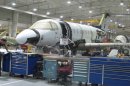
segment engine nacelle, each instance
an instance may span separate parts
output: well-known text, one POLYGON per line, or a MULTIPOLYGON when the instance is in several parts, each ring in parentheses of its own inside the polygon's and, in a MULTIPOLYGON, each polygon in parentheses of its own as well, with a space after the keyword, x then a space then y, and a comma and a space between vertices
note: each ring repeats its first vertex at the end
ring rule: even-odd
POLYGON ((122 35, 118 35, 115 39, 115 42, 122 43, 127 43, 128 42, 128 38, 126 36, 122 35))

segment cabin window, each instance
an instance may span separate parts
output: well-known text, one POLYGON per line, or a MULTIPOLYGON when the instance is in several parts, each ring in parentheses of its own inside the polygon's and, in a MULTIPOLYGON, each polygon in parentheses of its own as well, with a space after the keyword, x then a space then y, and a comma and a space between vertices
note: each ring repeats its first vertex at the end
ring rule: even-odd
POLYGON ((29 28, 34 29, 39 29, 52 30, 52 27, 50 23, 48 22, 37 22, 35 23, 29 28))

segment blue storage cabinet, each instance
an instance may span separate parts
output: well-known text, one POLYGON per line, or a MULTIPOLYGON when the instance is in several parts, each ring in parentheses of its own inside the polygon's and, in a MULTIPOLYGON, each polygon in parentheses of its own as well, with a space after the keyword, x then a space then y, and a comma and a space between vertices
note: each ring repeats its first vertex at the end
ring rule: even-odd
POLYGON ((11 57, 11 53, 8 53, 3 55, 2 64, 2 71, 6 72, 10 72, 10 65, 11 57))
POLYGON ((105 86, 130 86, 130 59, 124 59, 112 58, 104 57, 102 58, 91 58, 90 63, 90 83, 99 84, 103 84, 105 86))
POLYGON ((49 80, 49 81, 52 80, 56 80, 57 78, 57 69, 58 67, 57 60, 44 59, 43 64, 44 64, 43 67, 43 77, 49 80))
POLYGON ((41 57, 41 55, 28 53, 26 54, 16 53, 12 53, 11 60, 11 72, 12 74, 27 75, 33 74, 35 70, 36 64, 37 61, 41 60, 42 55, 41 57))
POLYGON ((104 85, 113 86, 130 86, 130 60, 128 59, 110 59, 112 60, 108 60, 108 62, 104 67, 104 82, 103 80, 104 84, 104 85))
POLYGON ((90 83, 97 84, 102 84, 103 82, 102 83, 103 79, 103 64, 106 64, 104 62, 106 61, 105 57, 103 58, 96 58, 92 57, 91 59, 90 57, 90 75, 89 79, 90 77, 89 81, 90 83))
POLYGON ((88 78, 89 66, 89 59, 85 59, 81 60, 73 60, 73 74, 72 72, 73 76, 72 74, 72 80, 75 81, 79 82, 80 83, 84 82, 87 83, 88 82, 88 78))

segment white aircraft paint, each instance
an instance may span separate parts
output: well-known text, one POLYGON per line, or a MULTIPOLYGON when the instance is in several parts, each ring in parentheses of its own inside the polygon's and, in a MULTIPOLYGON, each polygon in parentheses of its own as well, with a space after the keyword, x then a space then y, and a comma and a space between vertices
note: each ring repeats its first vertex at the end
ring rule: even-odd
MULTIPOLYGON (((36 44, 36 45, 41 46, 49 45, 53 46, 58 42, 61 40, 59 39, 63 37, 62 30, 63 28, 60 23, 60 22, 64 23, 62 21, 50 19, 43 19, 45 20, 40 20, 35 23, 28 29, 23 31, 17 35, 16 39, 19 44, 23 44, 28 43, 28 39, 32 37, 33 39, 33 37, 37 37, 36 34, 39 34, 39 39, 36 44), (32 30, 34 30, 38 33, 36 33, 32 30)), ((97 31, 101 31, 103 32, 102 30, 91 26, 76 23, 66 22, 66 23, 70 26, 69 30, 71 28, 72 35, 72 39, 70 40, 74 41, 81 40, 81 39, 85 39, 86 43, 92 43, 93 40, 96 40, 97 35, 98 37, 97 31)))

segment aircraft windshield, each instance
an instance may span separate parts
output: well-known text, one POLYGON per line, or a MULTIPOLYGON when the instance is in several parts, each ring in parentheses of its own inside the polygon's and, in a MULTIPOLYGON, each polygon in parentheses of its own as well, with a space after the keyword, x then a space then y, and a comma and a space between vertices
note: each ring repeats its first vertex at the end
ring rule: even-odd
POLYGON ((34 29, 40 29, 51 30, 52 28, 50 23, 48 22, 37 22, 35 23, 29 28, 34 29))

